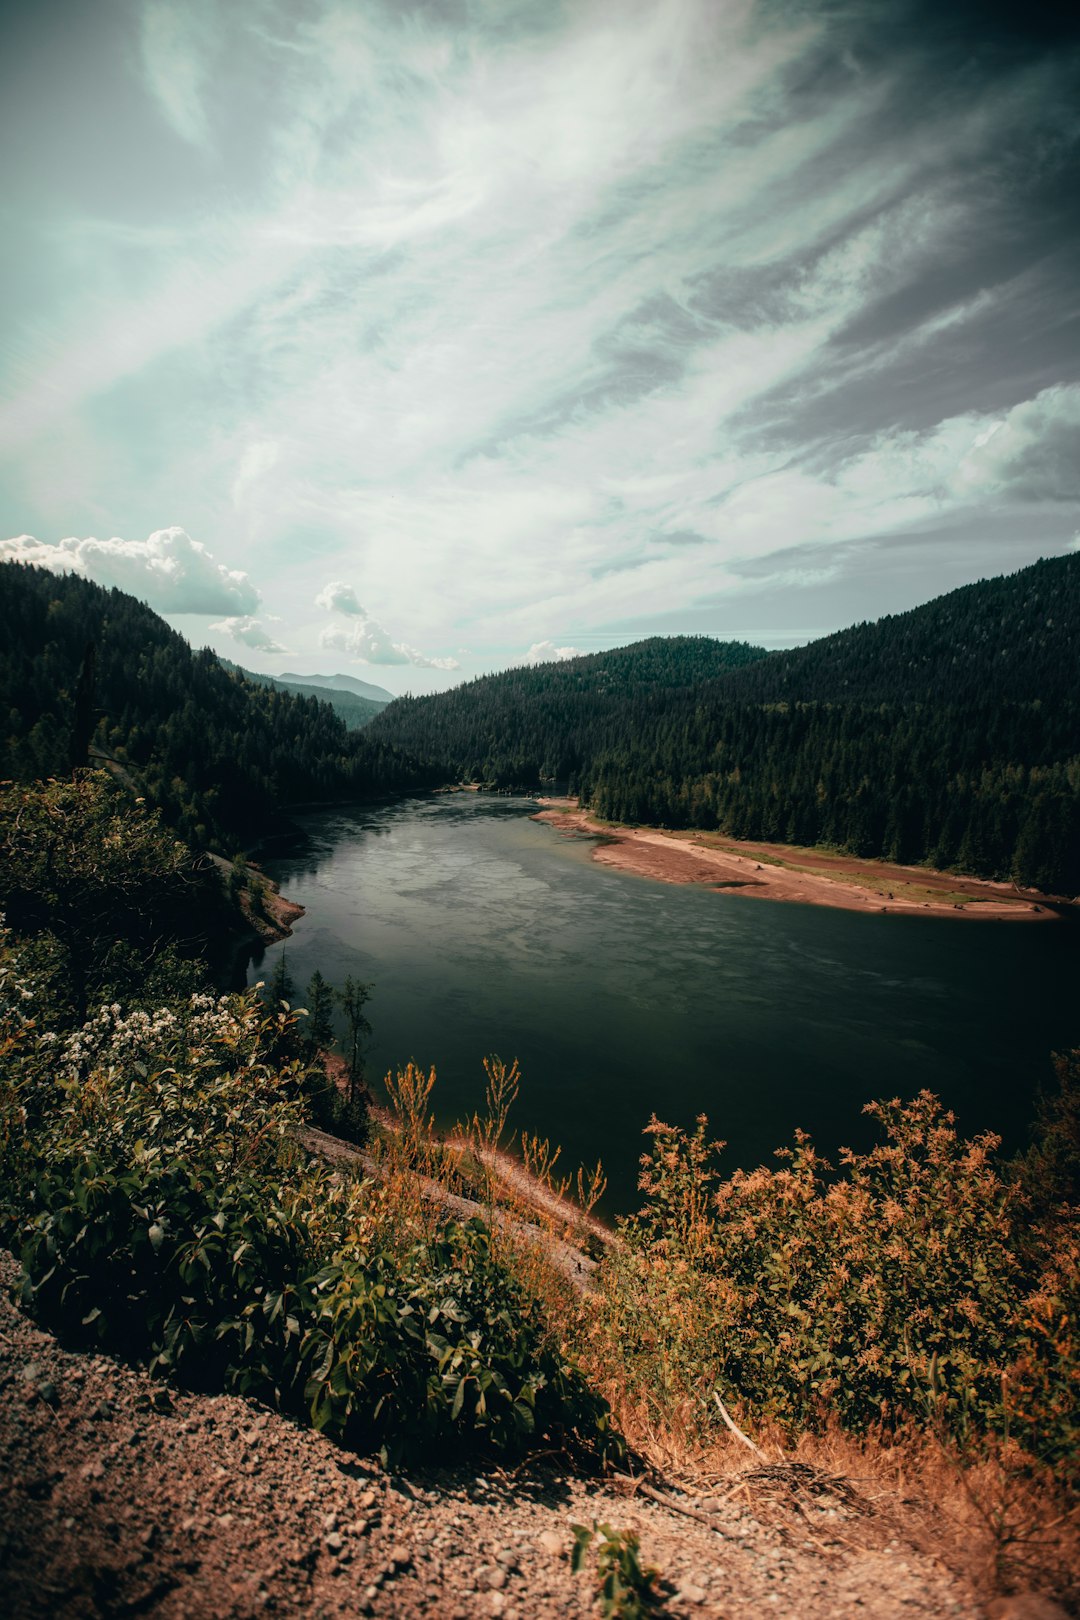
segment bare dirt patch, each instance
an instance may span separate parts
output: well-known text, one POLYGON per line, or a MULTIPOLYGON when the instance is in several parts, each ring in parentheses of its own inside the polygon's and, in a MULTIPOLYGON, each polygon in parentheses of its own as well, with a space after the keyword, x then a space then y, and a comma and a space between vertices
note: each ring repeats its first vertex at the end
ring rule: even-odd
POLYGON ((737 841, 717 834, 628 827, 602 822, 579 807, 576 800, 540 800, 545 807, 534 817, 571 836, 595 838, 594 860, 667 883, 704 885, 721 892, 753 898, 823 905, 865 912, 1005 920, 1047 921, 1058 915, 1042 896, 1007 884, 986 882, 920 867, 908 867, 786 845, 737 841))

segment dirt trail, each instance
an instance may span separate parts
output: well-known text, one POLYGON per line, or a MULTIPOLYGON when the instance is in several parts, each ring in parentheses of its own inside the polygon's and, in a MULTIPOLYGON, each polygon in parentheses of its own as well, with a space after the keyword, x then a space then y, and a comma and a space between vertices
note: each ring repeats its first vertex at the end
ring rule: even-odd
POLYGON ((1035 891, 1020 892, 1012 885, 956 876, 927 868, 902 866, 779 844, 739 841, 707 833, 677 833, 659 829, 622 827, 601 822, 579 807, 576 800, 539 800, 545 806, 533 819, 549 823, 567 835, 596 837, 594 860, 665 882, 705 884, 733 895, 777 901, 792 901, 877 913, 1044 922, 1058 915, 1035 891))
MULTIPOLYGON (((290 1422, 235 1398, 168 1393, 141 1373, 104 1357, 70 1353, 15 1309, 5 1287, 0 1297, 0 1611, 11 1620, 66 1620, 143 1615, 162 1620, 244 1620, 267 1613, 289 1617, 430 1616, 445 1620, 562 1620, 598 1614, 586 1577, 570 1574, 571 1524, 600 1522, 640 1531, 644 1560, 660 1567, 666 1583, 662 1615, 723 1620, 828 1620, 855 1615, 871 1620, 977 1620, 985 1614, 969 1584, 934 1556, 930 1518, 863 1485, 807 1479, 778 1494, 754 1470, 713 1485, 685 1496, 664 1487, 675 1506, 543 1467, 512 1476, 457 1470, 395 1475, 290 1422)), ((0 1284, 11 1285, 16 1267, 0 1254, 0 1284)))

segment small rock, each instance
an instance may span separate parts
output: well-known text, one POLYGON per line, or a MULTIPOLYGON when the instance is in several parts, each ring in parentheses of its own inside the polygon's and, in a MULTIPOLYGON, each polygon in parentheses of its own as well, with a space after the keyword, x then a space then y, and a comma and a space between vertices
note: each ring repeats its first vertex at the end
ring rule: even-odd
POLYGON ((389 1564, 397 1571, 407 1569, 412 1562, 411 1555, 407 1549, 399 1545, 391 1546, 388 1558, 389 1564))
POLYGON ((331 1530, 324 1538, 324 1545, 328 1552, 332 1554, 336 1554, 340 1553, 344 1545, 342 1535, 335 1530, 331 1530))
POLYGON ((706 1591, 696 1584, 688 1583, 680 1588, 677 1595, 680 1600, 690 1604, 698 1605, 705 1602, 707 1597, 706 1591))
POLYGON ((502 1616, 504 1612, 506 1600, 503 1594, 499 1591, 494 1591, 490 1594, 489 1601, 489 1613, 493 1616, 502 1616))
POLYGON ((552 1528, 541 1532, 537 1539, 537 1544, 542 1550, 550 1555, 554 1556, 565 1552, 567 1544, 566 1539, 552 1528))
POLYGON ((507 1575, 506 1570, 500 1567, 496 1567, 489 1570, 487 1583, 490 1590, 496 1591, 505 1587, 507 1580, 507 1575))

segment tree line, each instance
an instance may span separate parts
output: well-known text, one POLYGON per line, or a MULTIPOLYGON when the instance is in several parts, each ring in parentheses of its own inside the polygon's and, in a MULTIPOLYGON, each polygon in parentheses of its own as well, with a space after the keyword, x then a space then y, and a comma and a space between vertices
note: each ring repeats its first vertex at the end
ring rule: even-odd
POLYGON ((493 786, 529 788, 555 780, 608 819, 714 830, 734 837, 837 846, 861 855, 944 867, 1072 895, 1080 892, 1080 695, 1074 672, 1080 636, 1080 555, 1074 554, 954 591, 922 607, 776 654, 704 637, 659 638, 561 663, 481 678, 442 695, 398 700, 373 721, 366 734, 445 761, 446 770, 493 786))

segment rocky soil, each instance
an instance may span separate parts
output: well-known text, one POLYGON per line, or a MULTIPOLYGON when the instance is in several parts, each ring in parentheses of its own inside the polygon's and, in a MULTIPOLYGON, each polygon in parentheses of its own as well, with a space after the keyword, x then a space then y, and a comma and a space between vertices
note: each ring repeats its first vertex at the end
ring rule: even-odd
POLYGON ((758 1466, 687 1495, 668 1483, 655 1492, 665 1503, 616 1482, 600 1483, 537 1467, 514 1475, 455 1470, 398 1475, 240 1399, 179 1394, 106 1357, 70 1353, 18 1311, 8 1295, 17 1268, 6 1254, 0 1264, 0 1612, 12 1619, 147 1615, 188 1620, 259 1615, 501 1617, 505 1620, 550 1620, 599 1614, 591 1576, 571 1574, 572 1524, 599 1521, 640 1532, 642 1558, 663 1572, 663 1615, 733 1620, 924 1617, 980 1620, 985 1613, 965 1579, 936 1558, 918 1514, 866 1487, 797 1471, 780 1481, 758 1466))

